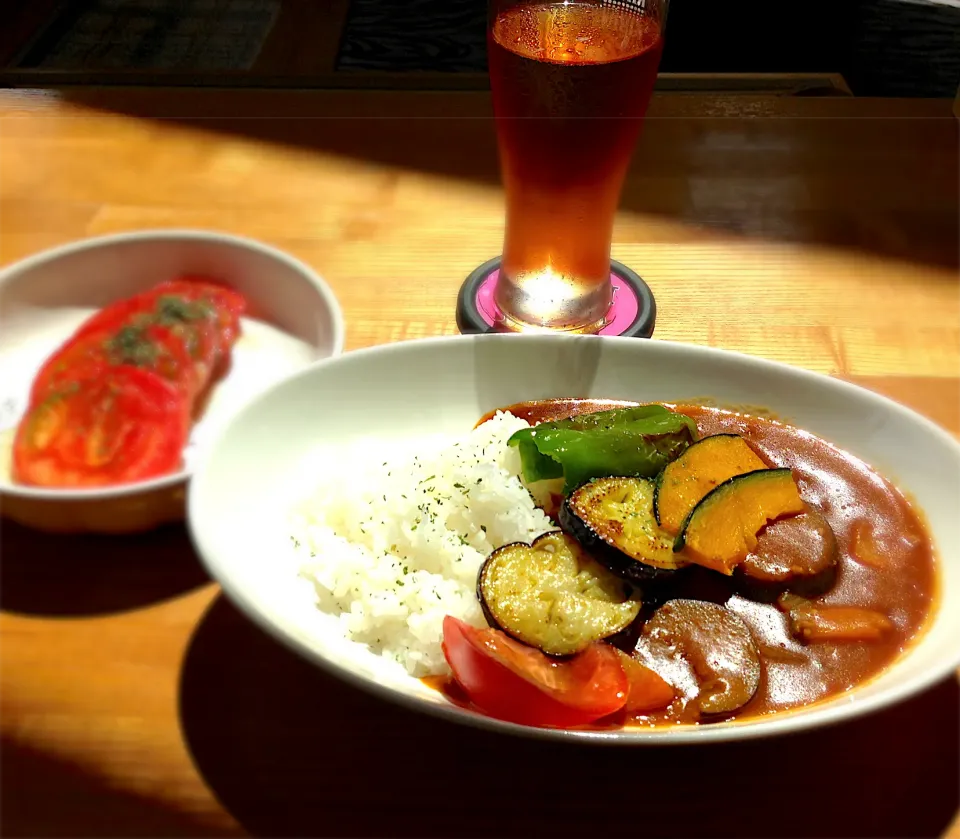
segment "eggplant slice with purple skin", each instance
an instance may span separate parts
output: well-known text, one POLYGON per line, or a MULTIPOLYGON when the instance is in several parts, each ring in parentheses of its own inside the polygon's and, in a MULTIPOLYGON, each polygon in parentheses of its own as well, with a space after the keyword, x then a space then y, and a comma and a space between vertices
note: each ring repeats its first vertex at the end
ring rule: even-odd
POLYGON ((634 477, 610 477, 596 479, 582 485, 569 495, 562 506, 559 517, 561 526, 570 533, 599 561, 616 574, 633 583, 640 585, 664 582, 673 578, 687 566, 688 562, 673 550, 674 537, 662 530, 656 520, 653 508, 655 485, 653 480, 634 477))
POLYGON ((697 693, 694 701, 702 716, 716 718, 733 714, 749 702, 757 692, 761 677, 760 655, 752 635, 745 622, 734 612, 718 604, 688 599, 674 599, 661 606, 645 624, 637 649, 641 660, 668 680, 666 672, 677 665, 677 657, 691 669, 696 682, 697 693))
POLYGON ((821 513, 811 508, 800 515, 772 522, 758 533, 756 547, 734 571, 733 578, 740 591, 751 599, 763 602, 772 602, 782 593, 788 591, 808 597, 820 595, 832 588, 837 576, 839 553, 837 539, 829 523, 821 513))
POLYGON ((532 544, 514 543, 503 546, 491 553, 480 568, 477 587, 478 598, 488 623, 520 641, 551 655, 562 656, 576 654, 596 642, 620 632, 634 621, 639 613, 641 602, 630 586, 587 555, 573 538, 558 530, 539 536, 532 544))

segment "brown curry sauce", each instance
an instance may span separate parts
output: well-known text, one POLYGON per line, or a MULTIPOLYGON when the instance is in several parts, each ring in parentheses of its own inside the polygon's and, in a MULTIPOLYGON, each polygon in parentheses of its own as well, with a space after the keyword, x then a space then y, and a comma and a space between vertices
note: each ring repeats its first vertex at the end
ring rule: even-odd
MULTIPOLYGON (((742 436, 770 466, 791 467, 804 500, 822 513, 835 532, 840 552, 837 580, 828 592, 815 599, 817 603, 863 607, 883 613, 895 627, 883 639, 867 642, 801 644, 790 634, 786 616, 773 604, 754 602, 733 592, 731 581, 721 575, 696 568, 658 599, 686 597, 723 603, 746 621, 760 650, 763 668, 760 686, 754 697, 734 715, 738 720, 772 714, 807 705, 837 695, 878 675, 918 637, 931 613, 938 588, 932 542, 918 513, 894 486, 862 461, 809 433, 778 421, 716 407, 668 404, 696 421, 700 437, 726 432, 742 436)), ((634 404, 610 400, 558 399, 521 403, 501 409, 533 424, 634 404)), ((604 720, 589 728, 675 724, 698 721, 691 704, 679 699, 666 710, 627 720, 621 716, 604 720)), ((458 704, 466 704, 466 698, 456 685, 442 680, 426 680, 458 704)), ((621 640, 627 650, 637 637, 635 633, 621 640)), ((481 424, 497 412, 489 412, 480 420, 481 424)))

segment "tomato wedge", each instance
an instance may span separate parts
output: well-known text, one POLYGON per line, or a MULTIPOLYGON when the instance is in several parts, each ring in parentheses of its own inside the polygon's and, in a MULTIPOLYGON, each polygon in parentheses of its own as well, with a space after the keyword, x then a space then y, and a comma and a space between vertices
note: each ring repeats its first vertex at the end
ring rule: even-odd
POLYGON ((86 373, 61 383, 27 413, 18 427, 13 450, 14 480, 31 485, 66 488, 93 487, 134 482, 164 475, 179 468, 190 425, 188 404, 182 392, 153 372, 129 365, 88 369, 86 373))
POLYGON ((675 699, 676 695, 674 688, 655 672, 633 657, 617 650, 629 685, 628 697, 623 710, 630 714, 639 714, 665 708, 675 699))
POLYGON ((551 659, 540 651, 517 642, 495 628, 477 629, 449 615, 443 622, 443 652, 457 682, 476 706, 492 716, 524 725, 565 728, 589 723, 622 709, 627 698, 628 680, 615 649, 600 641, 573 657, 561 660, 551 659))
POLYGON ((92 370, 121 365, 130 365, 153 371, 176 386, 188 401, 192 401, 200 387, 198 372, 189 354, 184 338, 168 328, 148 322, 141 326, 123 325, 117 331, 99 330, 86 332, 70 339, 44 364, 34 381, 30 397, 30 404, 35 405, 63 383, 89 376, 92 370))

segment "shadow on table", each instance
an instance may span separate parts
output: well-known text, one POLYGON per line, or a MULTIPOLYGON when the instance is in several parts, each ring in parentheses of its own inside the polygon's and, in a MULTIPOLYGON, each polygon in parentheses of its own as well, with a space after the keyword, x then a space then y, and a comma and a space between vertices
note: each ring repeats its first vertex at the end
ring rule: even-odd
POLYGON ((208 583, 210 579, 198 560, 184 525, 171 525, 148 533, 129 536, 65 535, 42 533, 3 519, 0 523, 0 610, 25 614, 70 616, 103 614, 148 606, 181 594, 208 583))
MULTIPOLYGON (((786 116, 731 99, 711 104, 678 96, 650 115, 620 204, 623 210, 681 222, 702 229, 761 239, 843 248, 951 269, 960 266, 960 196, 941 185, 956 184, 960 173, 957 123, 945 105, 942 118, 904 118, 895 108, 886 116, 862 118, 831 110, 829 118, 786 116)), ((454 179, 497 186, 501 184, 492 111, 486 99, 454 100, 429 92, 415 102, 399 92, 368 91, 365 99, 350 91, 242 90, 199 90, 65 87, 57 93, 76 105, 311 151, 454 179)))
POLYGON ((200 622, 185 659, 180 686, 181 723, 196 766, 221 802, 246 829, 260 836, 715 836, 760 837, 934 836, 942 833, 957 810, 960 779, 960 689, 953 678, 895 708, 849 724, 772 741, 702 747, 634 749, 579 747, 513 739, 441 722, 394 707, 337 682, 260 632, 221 597, 200 622))
POLYGON ((0 780, 0 835, 7 837, 212 837, 242 835, 239 830, 230 831, 207 824, 186 814, 173 812, 158 803, 130 793, 111 788, 79 767, 5 739, 0 746, 0 758, 3 770, 0 780))

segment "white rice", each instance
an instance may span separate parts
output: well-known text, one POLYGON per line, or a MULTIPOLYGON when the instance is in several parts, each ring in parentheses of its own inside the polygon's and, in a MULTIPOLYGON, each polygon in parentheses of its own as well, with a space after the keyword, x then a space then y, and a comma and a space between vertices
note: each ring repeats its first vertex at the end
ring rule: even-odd
POLYGON ((506 444, 511 434, 529 424, 509 414, 498 413, 494 419, 459 437, 430 437, 404 443, 366 441, 337 451, 337 461, 325 463, 329 475, 337 476, 294 512, 293 539, 309 557, 300 573, 314 584, 318 608, 338 616, 343 635, 400 664, 414 677, 449 672, 441 648, 443 616, 452 615, 478 627, 485 625, 476 596, 476 579, 480 564, 493 549, 513 541, 529 541, 554 527, 520 479, 520 460, 517 451, 506 444))

